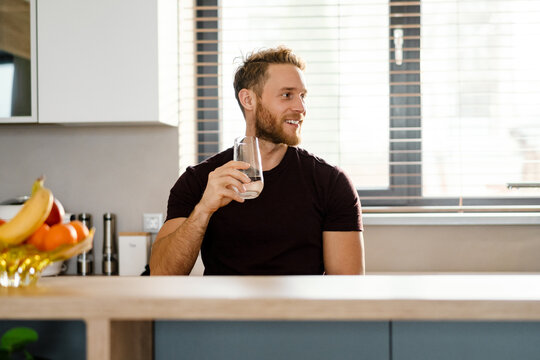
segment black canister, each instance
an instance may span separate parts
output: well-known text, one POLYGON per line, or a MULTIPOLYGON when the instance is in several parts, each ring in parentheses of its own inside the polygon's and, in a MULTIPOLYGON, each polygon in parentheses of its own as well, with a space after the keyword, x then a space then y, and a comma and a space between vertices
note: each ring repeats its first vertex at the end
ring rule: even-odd
POLYGON ((103 237, 103 250, 102 271, 104 275, 118 275, 118 259, 117 255, 116 234, 116 222, 115 215, 110 213, 105 213, 103 216, 104 236, 103 237))
MULTIPOLYGON (((77 256, 77 274, 83 276, 90 275, 94 275, 94 251, 92 246, 92 249, 82 253, 77 256)), ((86 213, 78 214, 78 220, 82 222, 88 229, 92 229, 92 218, 91 214, 86 213)))

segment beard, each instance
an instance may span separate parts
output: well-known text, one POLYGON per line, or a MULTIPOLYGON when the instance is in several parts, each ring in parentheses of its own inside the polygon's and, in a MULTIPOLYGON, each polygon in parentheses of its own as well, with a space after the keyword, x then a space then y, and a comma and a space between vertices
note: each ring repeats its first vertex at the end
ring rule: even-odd
MULTIPOLYGON (((261 139, 277 144, 285 144, 291 146, 295 146, 299 144, 301 140, 300 135, 296 132, 292 135, 286 133, 283 128, 285 121, 284 117, 279 118, 273 114, 263 105, 260 100, 257 103, 255 124, 256 136, 261 139)), ((303 120, 303 115, 298 115, 296 116, 287 116, 288 119, 299 120, 303 120)))

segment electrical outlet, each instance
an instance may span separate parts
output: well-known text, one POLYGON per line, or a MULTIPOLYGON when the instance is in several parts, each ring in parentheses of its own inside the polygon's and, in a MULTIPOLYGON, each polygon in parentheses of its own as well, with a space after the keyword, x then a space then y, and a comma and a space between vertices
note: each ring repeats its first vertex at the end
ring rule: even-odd
POLYGON ((157 233, 161 227, 163 222, 163 214, 161 213, 147 213, 143 214, 143 231, 146 232, 153 233, 157 233))

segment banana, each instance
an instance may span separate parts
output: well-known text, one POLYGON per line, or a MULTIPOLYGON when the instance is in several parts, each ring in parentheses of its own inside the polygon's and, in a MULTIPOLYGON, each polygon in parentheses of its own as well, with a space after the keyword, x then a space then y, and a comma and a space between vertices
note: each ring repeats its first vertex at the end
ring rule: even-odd
POLYGON ((16 245, 22 243, 25 239, 36 231, 44 222, 47 218, 52 208, 54 200, 52 192, 43 186, 44 180, 42 177, 35 181, 32 190, 32 195, 23 205, 19 211, 11 220, 0 226, 0 242, 9 245, 16 245))

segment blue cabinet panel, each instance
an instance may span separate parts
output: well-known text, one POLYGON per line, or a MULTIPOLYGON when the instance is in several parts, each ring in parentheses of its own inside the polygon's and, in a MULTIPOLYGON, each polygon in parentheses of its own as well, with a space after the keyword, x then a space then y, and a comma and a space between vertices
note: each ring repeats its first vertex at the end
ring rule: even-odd
POLYGON ((392 360, 480 360, 503 360, 514 359, 525 360, 540 359, 540 323, 536 322, 454 322, 392 322, 392 360))
POLYGON ((6 331, 15 327, 28 327, 34 329, 38 334, 38 342, 27 345, 27 348, 32 355, 57 360, 86 359, 86 327, 84 321, 42 321, 34 320, 30 321, 24 320, 0 320, 0 336, 6 331))
POLYGON ((350 359, 389 360, 389 322, 336 322, 314 321, 310 322, 232 321, 155 321, 155 360, 182 359, 204 360, 209 359, 231 360, 252 359, 262 360, 295 359, 323 360, 333 359, 346 360, 350 359))

